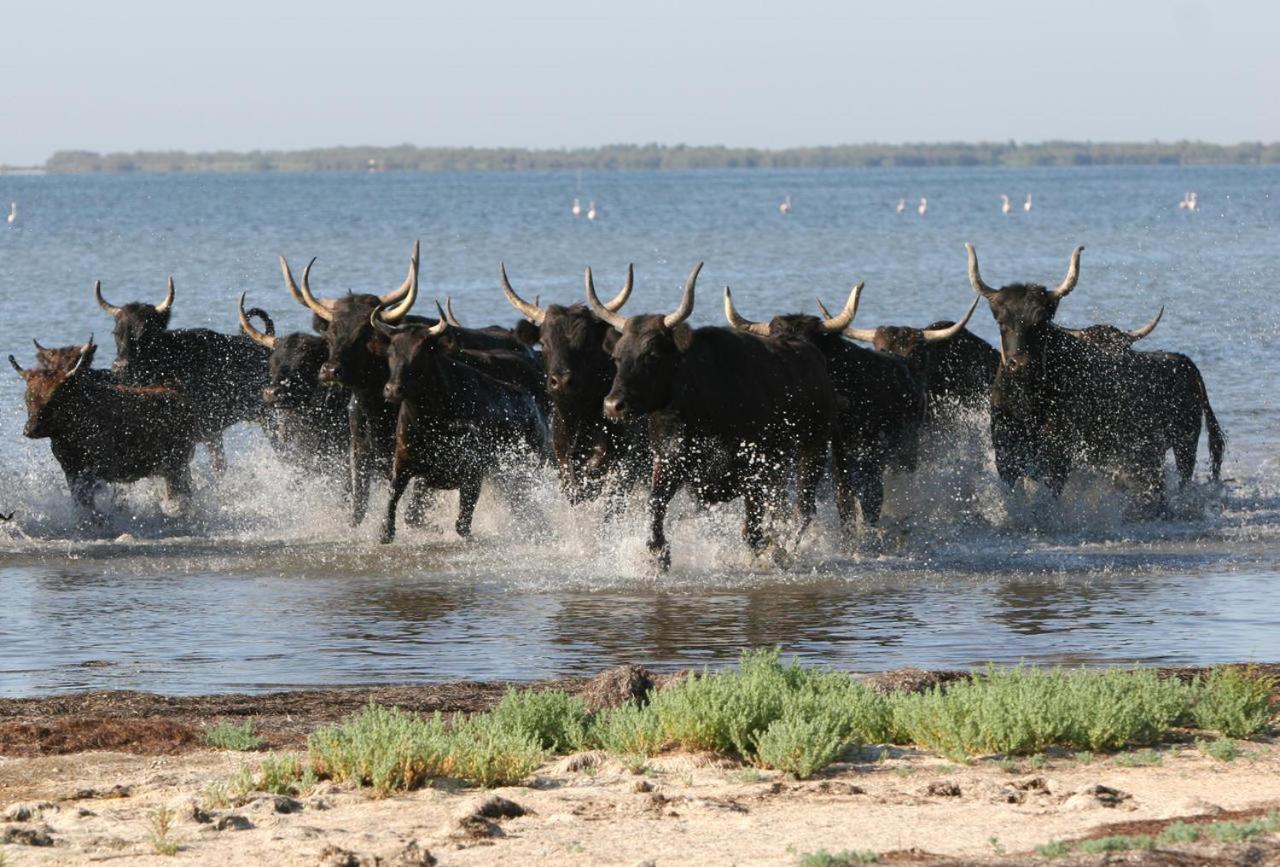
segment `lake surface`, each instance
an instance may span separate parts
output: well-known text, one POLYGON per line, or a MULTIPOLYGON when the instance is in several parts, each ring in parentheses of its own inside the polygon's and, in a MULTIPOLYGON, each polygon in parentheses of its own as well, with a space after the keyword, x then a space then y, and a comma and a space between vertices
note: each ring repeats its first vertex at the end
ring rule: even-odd
MULTIPOLYGON (((1280 660, 1280 513, 1276 381, 1280 361, 1280 167, 1104 168, 595 173, 0 177, 0 201, 18 201, 18 223, 0 227, 0 348, 32 364, 31 337, 58 346, 100 337, 99 366, 112 358, 111 322, 91 300, 95 278, 113 303, 162 299, 168 274, 178 285, 173 324, 233 331, 238 293, 273 313, 280 331, 306 329, 308 317, 285 293, 275 256, 303 264, 314 255, 313 286, 320 295, 399 286, 414 238, 423 239, 422 296, 449 296, 466 324, 515 321, 497 286, 500 259, 523 295, 566 303, 582 299, 582 267, 592 265, 602 294, 619 286, 629 261, 637 266, 631 312, 673 309, 692 263, 705 259, 694 323, 721 323, 720 287, 731 284, 739 310, 750 318, 812 308, 815 294, 838 306, 854 281, 867 280, 858 322, 916 324, 959 316, 971 301, 963 242, 976 244, 988 283, 1061 281, 1073 246, 1086 244, 1080 283, 1058 312, 1068 326, 1108 321, 1129 329, 1168 309, 1146 348, 1175 348, 1196 358, 1229 439, 1223 486, 1210 486, 1204 445, 1195 485, 1175 496, 1172 519, 1125 524, 1116 492, 1082 474, 1058 503, 1033 490, 1006 491, 994 477, 980 417, 934 447, 928 469, 891 480, 883 529, 852 542, 839 538, 831 504, 786 568, 751 561, 739 540, 740 505, 699 512, 680 497, 670 518, 673 570, 657 576, 645 556, 642 503, 605 531, 598 506, 569 510, 549 474, 539 494, 542 533, 531 533, 485 492, 470 543, 452 535, 453 496, 441 497, 426 529, 402 531, 392 547, 376 545, 376 521, 350 531, 337 492, 278 463, 255 428, 231 430, 232 471, 215 483, 200 452, 194 506, 186 518, 165 516, 150 483, 98 499, 110 520, 100 537, 83 535, 47 441, 24 440, 21 380, 0 376, 0 510, 18 512, 0 531, 0 695, 35 695, 95 687, 186 693, 472 678, 527 679, 594 672, 623 660, 661 668, 730 662, 744 646, 778 645, 803 659, 853 669, 971 666, 994 662, 1105 664, 1280 660), (572 218, 573 196, 599 203, 599 221, 572 218), (1177 209, 1185 190, 1199 191, 1198 212, 1177 209), (784 218, 776 206, 790 193, 795 211, 784 218), (999 194, 1012 196, 1015 212, 1002 215, 999 194)), ((995 324, 981 307, 972 329, 993 341, 995 324)))

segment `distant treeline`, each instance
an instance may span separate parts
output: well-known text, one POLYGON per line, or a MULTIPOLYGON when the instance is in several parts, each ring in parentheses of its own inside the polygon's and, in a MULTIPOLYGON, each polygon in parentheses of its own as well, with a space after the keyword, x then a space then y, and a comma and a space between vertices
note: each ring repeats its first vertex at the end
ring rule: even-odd
POLYGON ((87 151, 58 151, 43 167, 49 172, 146 172, 387 171, 651 170, 734 168, 829 168, 931 166, 1020 166, 1280 164, 1280 143, 1211 144, 1200 142, 1100 143, 1063 141, 1031 144, 1006 143, 870 144, 769 149, 675 145, 612 145, 594 148, 558 149, 416 147, 408 144, 392 147, 337 147, 290 151, 214 152, 148 151, 103 154, 87 151))

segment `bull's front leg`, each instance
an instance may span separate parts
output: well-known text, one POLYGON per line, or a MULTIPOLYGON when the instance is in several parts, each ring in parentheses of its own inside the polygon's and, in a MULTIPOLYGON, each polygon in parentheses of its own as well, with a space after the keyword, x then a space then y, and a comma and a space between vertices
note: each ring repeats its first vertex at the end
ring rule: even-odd
POLYGON ((758 554, 767 546, 768 542, 764 527, 765 516, 767 508, 767 499, 764 491, 755 485, 751 485, 743 494, 745 516, 742 531, 743 538, 753 552, 758 554))
POLYGON ((459 489, 459 509, 455 525, 455 529, 458 535, 464 538, 469 537, 471 533, 471 525, 481 486, 481 477, 477 474, 474 478, 470 478, 463 482, 459 489))
POLYGON ((349 470, 351 507, 350 524, 354 527, 360 525, 364 518, 367 508, 371 471, 370 437, 371 433, 367 421, 355 412, 351 412, 350 417, 351 436, 349 470))
POLYGON ((665 535, 665 519, 670 501, 680 486, 679 474, 675 462, 655 455, 648 506, 650 523, 650 533, 647 545, 650 552, 654 554, 661 569, 665 571, 670 568, 670 554, 669 545, 665 535))
POLYGON ((210 459, 213 474, 218 478, 226 472, 227 464, 222 432, 219 432, 210 438, 206 444, 210 459))
POLYGON ((828 450, 828 443, 824 441, 819 444, 807 444, 801 448, 798 458, 797 475, 797 501, 798 523, 796 534, 797 544, 816 512, 816 496, 828 450))
POLYGON ((98 526, 103 524, 103 516, 96 508, 94 497, 94 489, 97 481, 89 474, 67 472, 66 477, 71 493, 80 513, 80 523, 98 526))
POLYGON ((395 537, 396 510, 399 502, 411 480, 412 476, 403 465, 401 461, 396 460, 394 464, 390 484, 391 490, 380 538, 380 542, 384 544, 390 543, 395 537))

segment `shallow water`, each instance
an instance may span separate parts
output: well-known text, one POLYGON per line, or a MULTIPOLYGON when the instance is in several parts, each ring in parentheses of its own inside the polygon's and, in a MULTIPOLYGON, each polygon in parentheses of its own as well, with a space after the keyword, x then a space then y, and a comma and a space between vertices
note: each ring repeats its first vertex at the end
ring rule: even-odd
MULTIPOLYGON (((994 478, 979 417, 937 445, 930 469, 891 481, 884 529, 851 543, 838 538, 830 505, 789 564, 753 563, 738 540, 739 506, 700 512, 681 499, 672 514, 673 571, 655 576, 645 556, 640 502, 619 525, 602 531, 598 506, 570 511, 547 476, 538 500, 543 519, 514 518, 485 491, 471 543, 452 536, 452 497, 441 497, 427 529, 403 531, 393 547, 376 545, 374 521, 349 531, 335 491, 276 462, 255 429, 231 431, 232 472, 215 484, 200 455, 194 509, 183 519, 165 516, 149 483, 99 500, 111 516, 100 536, 84 537, 46 442, 23 440, 20 380, 0 378, 0 506, 18 515, 0 530, 0 695, 30 695, 84 688, 138 688, 178 693, 457 678, 530 678, 593 672, 622 659, 663 667, 730 661, 743 646, 776 644, 805 659, 865 670, 898 666, 959 667, 993 662, 1176 663, 1280 659, 1280 616, 1273 588, 1280 565, 1280 474, 1274 454, 1280 301, 1271 287, 1280 264, 1280 170, 1239 168, 990 169, 584 174, 531 174, 56 177, 0 177, 0 197, 19 201, 19 224, 0 232, 0 346, 30 364, 30 337, 52 346, 79 342, 96 330, 110 359, 110 322, 91 301, 94 278, 113 302, 162 298, 166 274, 178 281, 174 325, 233 329, 238 292, 271 311, 282 331, 306 327, 306 315, 284 293, 274 256, 319 257, 312 276, 320 294, 398 286, 413 238, 423 238, 423 294, 452 294, 460 317, 475 325, 514 320, 496 285, 501 258, 520 292, 566 303, 581 298, 581 267, 590 263, 602 288, 619 283, 629 260, 637 264, 633 310, 671 309, 692 262, 706 259, 695 322, 719 323, 719 287, 728 282, 747 317, 811 308, 814 293, 839 304, 852 281, 866 279, 860 323, 920 323, 957 316, 970 301, 962 242, 976 243, 988 282, 1060 281, 1073 245, 1086 243, 1081 282, 1058 315, 1068 325, 1107 321, 1134 328, 1164 304, 1169 309, 1148 347, 1185 350, 1199 362, 1230 443, 1221 488, 1208 484, 1203 446, 1197 483, 1175 499, 1173 519, 1125 524, 1122 499, 1101 480, 1078 476, 1058 504, 1034 490, 1007 493, 994 478), (601 204, 600 221, 572 220, 567 207, 575 193, 601 204), (1034 211, 1000 214, 999 193, 1018 201, 1033 191, 1034 211), (894 202, 928 195, 928 216, 894 213, 894 202), (1175 207, 1186 189, 1200 192, 1197 214, 1175 207), (796 210, 783 219, 776 204, 790 192, 796 210)), ((981 309, 974 330, 992 340, 995 326, 981 309)))

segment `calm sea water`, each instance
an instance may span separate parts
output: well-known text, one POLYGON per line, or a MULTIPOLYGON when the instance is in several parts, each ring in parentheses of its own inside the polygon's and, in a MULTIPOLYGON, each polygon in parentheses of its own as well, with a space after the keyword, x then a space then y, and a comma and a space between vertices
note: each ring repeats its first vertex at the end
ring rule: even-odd
MULTIPOLYGON (((884 530, 851 544, 838 537, 830 507, 787 569, 751 562, 738 540, 739 505, 702 513, 679 501, 672 518, 673 571, 655 576, 646 559, 640 503, 617 528, 599 531, 599 509, 568 510, 549 478, 540 497, 548 533, 534 540, 485 495, 471 543, 452 536, 452 498, 442 498, 427 529, 403 532, 391 548, 375 544, 376 521, 349 531, 336 493, 277 464, 253 428, 232 430, 233 471, 215 484, 200 455, 193 514, 167 518, 148 483, 99 501, 112 515, 100 539, 79 534, 64 482, 45 441, 23 440, 20 379, 0 376, 0 508, 18 513, 0 532, 0 695, 30 695, 86 688, 136 688, 178 693, 464 678, 534 678, 595 671, 624 659, 659 667, 725 663, 747 645, 779 645, 804 659, 852 668, 972 666, 986 662, 1177 663, 1280 659, 1280 479, 1275 378, 1280 371, 1280 169, 1243 167, 535 174, 418 174, 0 178, 0 202, 18 201, 18 223, 0 229, 0 347, 31 363, 30 338, 61 346, 100 336, 100 364, 111 358, 110 321, 91 300, 95 278, 113 303, 161 299, 169 273, 178 285, 173 325, 234 329, 238 293, 273 312, 281 330, 305 329, 307 317, 285 294, 275 257, 318 258, 312 283, 321 294, 394 288, 403 278, 412 239, 423 239, 423 295, 452 295, 459 316, 471 325, 514 321, 496 282, 500 259, 523 294, 567 303, 581 298, 582 268, 591 264, 603 292, 637 264, 632 311, 672 309, 691 264, 705 259, 695 322, 720 324, 719 289, 729 283, 745 316, 811 309, 816 293, 838 305, 854 281, 867 280, 859 322, 919 324, 960 315, 970 301, 963 242, 976 243, 987 282, 1060 281, 1073 245, 1087 245, 1080 284, 1058 314, 1062 323, 1140 325, 1164 304, 1168 313, 1147 346, 1188 351, 1202 367, 1214 406, 1230 438, 1222 488, 1201 482, 1177 498, 1174 519, 1127 525, 1117 496, 1099 481, 1081 475, 1057 504, 1029 490, 1010 494, 993 478, 980 418, 936 448, 928 471, 891 480, 884 530), (573 196, 597 200, 602 217, 591 224, 568 213, 573 196), (1031 191, 1035 209, 1001 215, 1000 193, 1019 203, 1031 191), (1198 213, 1176 208, 1185 190, 1199 191, 1198 213), (789 193, 796 209, 784 219, 776 206, 789 193), (929 197, 927 216, 914 213, 919 196, 929 197)), ((994 340, 994 324, 980 308, 974 330, 994 340)))

